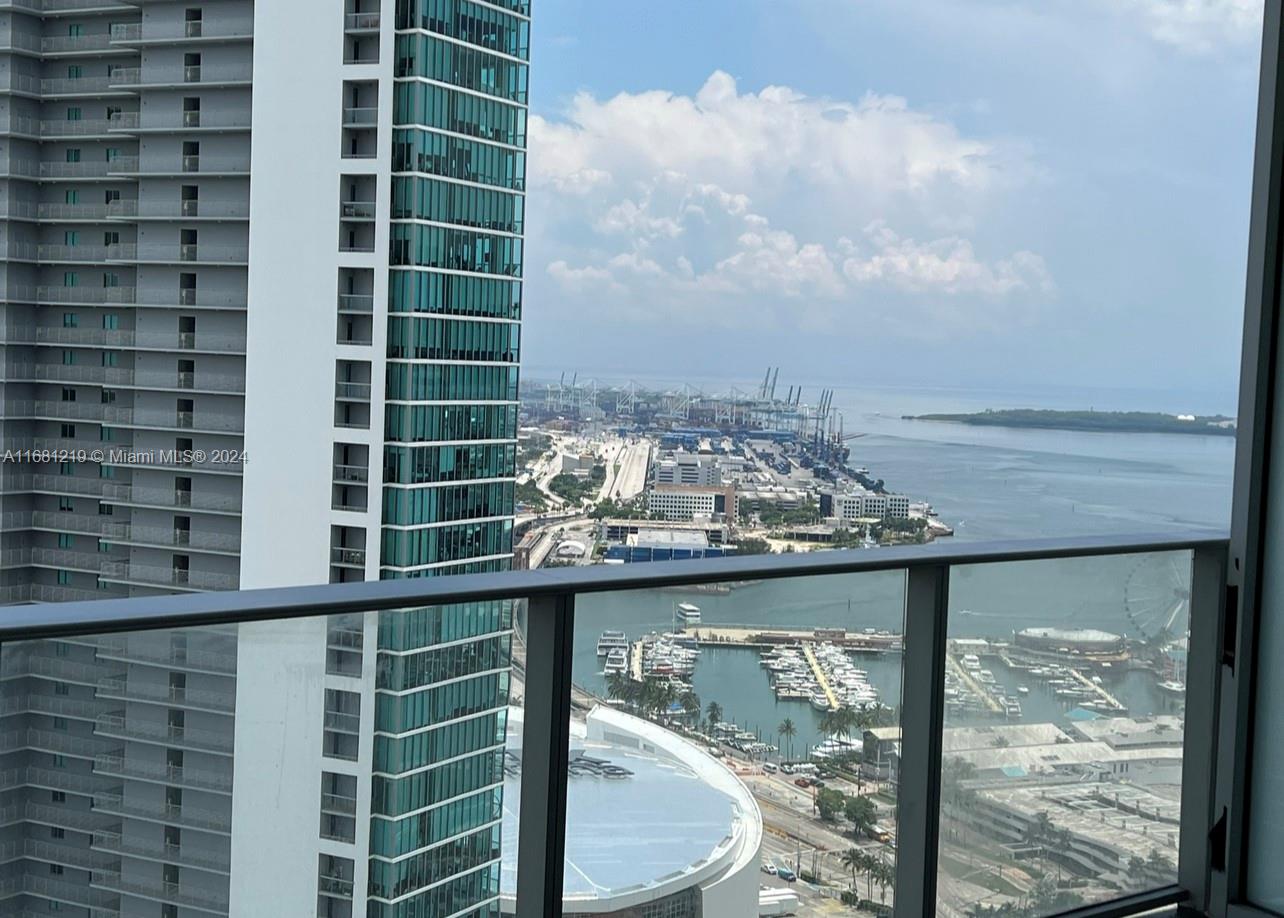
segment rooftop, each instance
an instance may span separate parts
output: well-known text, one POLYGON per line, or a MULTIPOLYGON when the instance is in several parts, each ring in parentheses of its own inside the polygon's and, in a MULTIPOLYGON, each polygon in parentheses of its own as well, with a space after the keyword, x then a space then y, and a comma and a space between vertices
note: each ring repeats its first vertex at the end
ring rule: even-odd
POLYGON ((647 527, 627 537, 627 544, 636 547, 686 548, 697 549, 707 548, 710 540, 703 530, 695 528, 682 529, 664 529, 647 527))
POLYGON ((1075 730, 1087 739, 1104 743, 1116 749, 1147 746, 1181 745, 1182 739, 1183 723, 1181 718, 1170 715, 1158 715, 1150 718, 1106 718, 1076 723, 1075 730))
MULTIPOLYGON (((563 893, 567 901, 580 900, 576 912, 607 912, 649 902, 722 875, 748 855, 756 857, 761 838, 761 818, 750 794, 736 776, 698 747, 655 725, 607 707, 597 707, 588 715, 587 723, 572 722, 571 761, 582 755, 629 771, 628 776, 606 777, 588 769, 578 775, 574 766, 568 783, 566 862, 563 893)), ((502 896, 510 899, 515 893, 520 775, 506 774, 504 795, 502 896)), ((520 755, 522 721, 519 712, 509 720, 508 749, 520 755)))

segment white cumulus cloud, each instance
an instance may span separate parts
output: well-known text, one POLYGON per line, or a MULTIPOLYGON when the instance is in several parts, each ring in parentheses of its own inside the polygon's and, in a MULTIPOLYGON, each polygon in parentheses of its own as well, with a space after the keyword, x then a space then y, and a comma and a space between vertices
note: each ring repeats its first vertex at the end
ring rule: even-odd
POLYGON ((785 321, 803 306, 812 325, 834 320, 878 321, 881 294, 889 291, 974 328, 987 323, 968 315, 974 310, 1010 312, 1013 298, 1047 299, 1055 288, 1042 257, 1016 244, 991 253, 962 234, 941 235, 943 227, 972 227, 995 199, 1028 178, 1032 170, 1003 143, 964 136, 955 126, 894 96, 866 94, 856 102, 810 96, 780 85, 743 93, 731 76, 718 70, 692 97, 663 91, 622 93, 605 100, 580 92, 560 120, 531 118, 531 213, 545 221, 533 234, 532 252, 541 252, 559 297, 595 302, 595 317, 647 316, 664 309, 689 321, 785 321), (945 309, 941 298, 957 299, 945 309))
POLYGON ((1182 50, 1197 53, 1209 53, 1230 44, 1239 45, 1255 42, 1260 36, 1263 14, 1263 0, 1110 0, 1139 18, 1154 39, 1182 50))
POLYGON ((991 297, 1000 297, 1017 292, 1052 293, 1053 285, 1041 255, 1026 251, 1019 251, 992 264, 979 260, 970 241, 956 236, 941 238, 924 243, 901 237, 880 221, 865 229, 866 242, 863 246, 846 239, 840 240, 840 247, 847 255, 842 264, 843 274, 855 284, 887 284, 910 293, 978 294, 991 297))

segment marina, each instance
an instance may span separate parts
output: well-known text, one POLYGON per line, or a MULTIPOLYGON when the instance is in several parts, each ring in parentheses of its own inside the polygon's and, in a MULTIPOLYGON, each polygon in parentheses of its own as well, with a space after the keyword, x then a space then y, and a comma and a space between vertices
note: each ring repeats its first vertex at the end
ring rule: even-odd
MULTIPOLYGON (((1181 583, 1185 573, 1172 574, 1166 555, 1084 562, 974 568, 960 573, 951 584, 950 637, 953 656, 977 655, 974 697, 947 699, 947 722, 952 726, 1049 723, 1064 724, 1085 716, 1102 717, 1125 713, 1133 717, 1180 712, 1185 674, 1178 663, 1165 669, 1160 650, 1169 637, 1139 634, 1133 620, 1147 624, 1136 597, 1155 594, 1156 617, 1168 620, 1170 583, 1181 583), (1047 646, 1015 647, 1015 636, 1023 630, 1074 627, 1122 634, 1130 653, 1121 656, 1113 645, 1095 655, 1065 642, 1064 635, 1045 635, 1047 646), (998 692, 1016 704, 987 704, 998 692), (981 669, 991 672, 993 684, 979 683, 981 669), (1082 678, 1052 668, 1060 666, 1079 672, 1082 678)), ((820 686, 800 649, 803 643, 840 647, 853 669, 862 670, 880 705, 894 710, 900 701, 904 577, 894 574, 797 578, 746 584, 726 594, 700 594, 701 623, 681 630, 679 639, 701 652, 690 675, 681 678, 699 698, 703 709, 715 702, 725 720, 769 742, 791 745, 795 757, 830 740, 828 699, 814 707, 811 694, 820 686), (778 656, 798 655, 792 676, 780 661, 774 674, 763 656, 776 650, 778 656), (777 729, 787 718, 797 731, 788 744, 777 729)), ((625 632, 631 678, 643 681, 643 646, 675 632, 675 602, 688 598, 657 590, 583 598, 576 613, 575 683, 586 691, 607 698, 605 656, 596 655, 604 632, 625 632)))
POLYGON ((869 683, 866 671, 856 668, 846 651, 831 644, 804 643, 763 652, 760 656, 760 665, 767 669, 771 685, 778 701, 806 702, 819 712, 838 711, 847 708, 866 710, 879 706, 879 692, 869 683))

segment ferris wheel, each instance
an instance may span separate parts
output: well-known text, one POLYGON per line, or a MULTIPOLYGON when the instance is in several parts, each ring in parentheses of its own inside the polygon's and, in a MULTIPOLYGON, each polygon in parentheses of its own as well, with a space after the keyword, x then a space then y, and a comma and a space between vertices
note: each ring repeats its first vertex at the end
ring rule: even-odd
POLYGON ((1151 641, 1173 639, 1185 634, 1188 624, 1190 601, 1190 567, 1188 557, 1178 552, 1140 556, 1134 560, 1125 584, 1124 597, 1125 610, 1130 623, 1139 636, 1151 641))

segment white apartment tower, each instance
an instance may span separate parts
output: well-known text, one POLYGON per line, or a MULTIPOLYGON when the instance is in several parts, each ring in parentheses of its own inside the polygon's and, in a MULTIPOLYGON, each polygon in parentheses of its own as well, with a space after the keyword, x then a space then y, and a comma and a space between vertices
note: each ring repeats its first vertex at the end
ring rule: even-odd
MULTIPOLYGON (((530 0, 10 0, 0 5, 0 243, 4 256, 0 497, 0 588, 5 602, 40 602, 503 570, 511 560, 523 231, 530 0)), ((0 914, 72 916, 348 915, 384 918, 499 914, 500 796, 513 610, 497 604, 410 610, 290 623, 5 646, 0 661, 0 914)))

